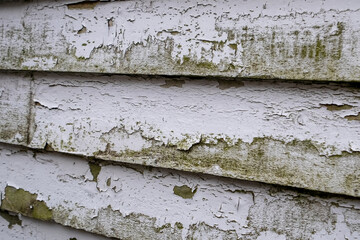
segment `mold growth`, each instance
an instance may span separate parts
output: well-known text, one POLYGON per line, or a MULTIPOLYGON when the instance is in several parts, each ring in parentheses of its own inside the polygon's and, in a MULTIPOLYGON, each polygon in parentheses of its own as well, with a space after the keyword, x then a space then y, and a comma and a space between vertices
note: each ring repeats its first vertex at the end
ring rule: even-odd
POLYGON ((9 224, 8 227, 10 229, 15 225, 17 225, 22 226, 22 222, 19 218, 18 215, 14 215, 9 213, 10 212, 4 211, 0 211, 0 216, 6 220, 9 224))
MULTIPOLYGON (((319 146, 309 140, 294 140, 290 142, 273 139, 269 137, 261 138, 254 138, 251 143, 244 142, 239 139, 237 143, 229 145, 225 140, 217 139, 217 143, 209 143, 204 136, 200 140, 186 146, 190 149, 185 151, 177 146, 156 146, 145 148, 140 151, 125 150, 120 152, 111 150, 105 151, 98 151, 93 153, 96 158, 132 163, 140 163, 144 165, 158 166, 186 171, 194 171, 235 178, 290 186, 322 191, 345 194, 357 197, 359 193, 354 191, 354 183, 346 183, 343 177, 350 175, 347 169, 353 169, 358 167, 358 162, 351 160, 358 157, 360 153, 356 152, 348 153, 343 153, 339 155, 331 155, 331 160, 337 163, 334 167, 327 163, 330 156, 320 156, 318 148, 319 146), (292 159, 292 164, 288 164, 289 159, 292 159), (312 162, 308 161, 311 155, 312 162)), ((190 192, 186 187, 179 187, 174 188, 174 193, 180 193, 184 190, 190 192)))
POLYGON ((81 229, 97 234, 104 235, 118 239, 181 239, 182 231, 182 224, 176 224, 173 226, 169 223, 164 223, 162 226, 157 224, 157 218, 140 213, 132 213, 125 215, 118 210, 114 210, 109 204, 106 208, 99 208, 97 217, 93 218, 94 209, 89 209, 82 214, 81 217, 75 214, 73 208, 69 208, 61 207, 55 210, 54 211, 54 221, 61 224, 81 229))
MULTIPOLYGON (((205 222, 198 222, 200 223, 193 224, 189 226, 188 234, 186 239, 240 239, 238 235, 234 229, 232 230, 225 230, 221 229, 215 225, 213 226, 210 225, 205 222)), ((247 238, 240 238, 243 239, 249 239, 247 238)))
POLYGON ((286 239, 314 239, 313 234, 323 231, 330 232, 336 227, 337 219, 336 215, 332 212, 330 204, 312 199, 301 195, 297 196, 291 196, 289 195, 280 199, 269 201, 263 198, 260 202, 264 201, 267 204, 258 204, 259 202, 250 208, 248 218, 248 227, 254 228, 254 235, 258 235, 262 232, 269 231, 275 232, 279 235, 286 235, 286 239), (299 226, 307 231, 292 231, 292 229, 299 229, 299 226), (274 214, 275 211, 279 214, 274 214))
POLYGON ((174 194, 179 196, 185 199, 192 199, 195 194, 197 190, 197 188, 194 189, 194 190, 186 185, 181 185, 183 186, 174 186, 173 190, 174 194))
POLYGON ((95 163, 89 162, 89 165, 90 171, 93 177, 93 181, 97 182, 98 178, 97 180, 99 174, 101 170, 101 166, 100 165, 95 163))
POLYGON ((17 189, 11 186, 6 186, 5 191, 5 196, 1 204, 1 210, 5 210, 13 212, 18 213, 41 220, 51 220, 53 215, 52 214, 52 210, 48 208, 44 201, 37 200, 37 194, 33 194, 29 192, 22 189, 17 189))
POLYGON ((338 111, 352 109, 353 107, 353 106, 346 104, 339 105, 335 104, 320 104, 320 106, 325 107, 326 107, 327 110, 332 111, 338 111))

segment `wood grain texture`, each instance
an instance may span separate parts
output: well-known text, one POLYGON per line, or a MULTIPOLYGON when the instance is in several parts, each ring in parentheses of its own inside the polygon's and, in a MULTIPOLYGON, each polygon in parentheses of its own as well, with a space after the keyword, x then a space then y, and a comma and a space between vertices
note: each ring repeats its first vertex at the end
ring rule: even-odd
MULTIPOLYGON (((360 215, 360 200, 343 196, 319 195, 312 193, 301 193, 293 189, 231 179, 158 168, 150 168, 133 164, 123 165, 100 161, 89 163, 86 159, 55 153, 41 153, 7 145, 0 145, 0 175, 0 193, 4 201, 12 204, 11 209, 24 214, 29 207, 25 198, 16 198, 19 194, 37 195, 37 201, 43 201, 52 212, 52 220, 57 223, 86 231, 120 239, 244 239, 248 240, 275 239, 356 239, 360 237, 359 219, 360 215), (95 182, 92 167, 96 164, 100 169, 95 182), (184 192, 175 194, 176 187, 189 188, 184 192), (186 191, 194 192, 192 198, 187 198, 186 191), (9 189, 18 190, 12 196, 9 189)), ((52 238, 57 239, 55 233, 52 238)))
MULTIPOLYGON (((1 142, 20 144, 31 148, 68 153, 108 160, 212 174, 217 175, 355 196, 360 196, 360 160, 360 122, 356 118, 360 111, 359 87, 347 84, 308 84, 292 82, 270 81, 244 81, 240 82, 225 80, 152 77, 82 75, 46 73, 35 73, 31 78, 17 74, 7 73, 2 77, 26 86, 32 82, 31 102, 11 101, 9 108, 3 108, 2 126, 19 126, 17 133, 26 137, 28 141, 16 142, 15 134, 11 130, 1 138, 1 142), (8 109, 19 109, 18 117, 13 119, 11 115, 7 116, 8 109), (18 118, 31 120, 23 122, 17 122, 18 118)), ((23 92, 19 91, 14 88, 4 88, 3 95, 24 96, 23 92)), ((28 94, 28 88, 23 91, 28 94)))
POLYGON ((360 69, 359 32, 360 28, 359 1, 353 0, 336 1, 320 0, 242 1, 231 0, 225 1, 210 0, 196 1, 157 0, 80 2, 66 0, 59 2, 50 1, 28 2, 0 2, 0 68, 4 69, 79 72, 93 72, 139 74, 208 76, 226 76, 230 77, 333 81, 360 81, 360 69))

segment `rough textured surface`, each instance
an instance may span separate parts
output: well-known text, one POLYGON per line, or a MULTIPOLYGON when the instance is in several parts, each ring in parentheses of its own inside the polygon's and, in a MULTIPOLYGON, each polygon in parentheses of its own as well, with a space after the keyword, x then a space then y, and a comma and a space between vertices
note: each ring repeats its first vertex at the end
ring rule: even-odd
POLYGON ((30 77, 25 74, 1 74, 0 81, 0 138, 2 142, 24 145, 28 143, 28 133, 30 124, 29 119, 31 108, 29 105, 32 101, 31 94, 31 86, 32 82, 30 77))
POLYGON ((37 200, 37 194, 32 194, 22 189, 17 189, 8 185, 5 189, 4 198, 1 204, 1 210, 4 210, 18 212, 27 216, 32 217, 36 219, 43 220, 51 220, 53 217, 52 212, 46 205, 44 201, 37 200))
POLYGON ((37 220, 23 216, 19 216, 15 214, 3 211, 0 211, 0 238, 4 240, 26 239, 27 240, 84 240, 108 240, 109 238, 74 229, 67 227, 62 226, 54 223, 37 220))
POLYGON ((336 1, 332 0, 186 0, 110 0, 90 1, 76 0, 50 1, 4 0, 0 5, 0 239, 98 239, 94 234, 121 239, 295 239, 360 239, 360 39, 360 2, 355 0, 336 1))
MULTIPOLYGON (((360 111, 360 90, 357 86, 342 84, 333 84, 297 83, 274 81, 244 81, 240 82, 228 80, 173 78, 52 74, 36 73, 30 77, 12 73, 2 73, 0 85, 3 89, 3 96, 21 97, 30 95, 32 100, 7 102, 11 108, 2 108, 1 126, 16 126, 16 120, 20 118, 29 120, 21 122, 15 133, 11 127, 9 133, 0 138, 2 142, 21 144, 34 148, 76 154, 110 160, 212 174, 285 185, 355 196, 360 196, 360 160, 360 123, 355 117, 360 111), (7 87, 9 82, 27 86, 31 83, 31 88, 16 89, 7 87), (17 117, 13 119, 10 115, 5 115, 10 109, 17 109, 17 117), (27 142, 18 142, 14 136, 27 136, 27 142)), ((99 171, 93 166, 94 173, 99 171)), ((5 134, 7 128, 2 128, 5 134)))
MULTIPOLYGON (((52 219, 58 223, 111 237, 123 239, 274 239, 360 239, 359 219, 360 215, 360 199, 327 195, 318 195, 314 192, 304 193, 289 189, 262 184, 206 175, 133 165, 112 164, 108 161, 92 162, 100 167, 96 182, 88 161, 81 158, 56 153, 36 152, 7 145, 0 145, 0 152, 0 190, 3 209, 29 214, 15 206, 24 206, 27 202, 23 198, 9 199, 7 192, 9 188, 28 193, 39 201, 43 201, 52 212, 52 219), (192 198, 183 197, 173 192, 176 186, 180 186, 187 195, 192 188, 192 198), (11 207, 3 207, 15 202, 11 207), (18 204, 23 200, 25 204, 18 204)), ((12 227, 18 230, 18 224, 12 227)))
POLYGON ((117 1, 98 1, 92 2, 69 0, 65 1, 2 1, 0 7, 0 68, 4 69, 91 72, 156 74, 175 75, 220 76, 311 80, 360 81, 360 61, 359 44, 360 18, 359 14, 360 2, 356 0, 335 1, 331 0, 279 0, 265 1, 261 0, 243 1, 230 0, 226 1, 213 0, 189 1, 165 0, 117 1))

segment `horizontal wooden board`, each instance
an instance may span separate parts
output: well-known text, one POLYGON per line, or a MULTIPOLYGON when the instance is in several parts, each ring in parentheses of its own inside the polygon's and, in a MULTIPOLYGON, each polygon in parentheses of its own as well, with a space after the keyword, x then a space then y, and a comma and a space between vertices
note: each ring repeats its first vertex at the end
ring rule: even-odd
MULTIPOLYGON (((113 76, 37 73, 30 77, 12 73, 3 73, 0 77, 11 80, 25 86, 32 85, 30 102, 9 101, 10 107, 0 109, 2 113, 0 121, 2 126, 20 126, 15 133, 10 127, 8 135, 4 127, 1 142, 20 144, 33 148, 68 153, 114 161, 133 163, 237 178, 355 196, 360 196, 360 160, 360 109, 359 88, 346 84, 308 84, 292 82, 270 81, 234 81, 206 78, 197 80, 182 78, 113 76), (16 142, 16 135, 27 136, 27 142, 16 142), (7 115, 8 109, 18 109, 17 116, 7 115), (20 119, 30 119, 24 122, 18 121, 20 119)), ((3 96, 22 96, 28 94, 29 89, 6 88, 7 81, 0 81, 3 86, 3 96)))
MULTIPOLYGON (((179 171, 128 164, 115 164, 105 161, 89 162, 82 158, 55 153, 33 151, 19 147, 0 144, 0 179, 1 209, 17 213, 38 219, 55 222, 67 226, 119 239, 239 239, 255 240, 276 239, 358 239, 360 235, 360 200, 343 196, 319 195, 310 192, 301 193, 293 189, 200 174, 187 173, 179 171)), ((51 239, 63 239, 66 234, 58 238, 56 232, 51 237, 45 229, 43 235, 51 239)), ((43 229, 39 227, 32 236, 43 239, 35 233, 43 229)), ((78 236, 78 239, 90 239, 85 236, 78 236)), ((16 232, 18 226, 14 226, 16 232)))
POLYGON ((221 76, 247 78, 271 78, 323 81, 360 81, 360 11, 360 2, 356 0, 346 0, 342 1, 322 0, 302 1, 304 0, 240 1, 235 0, 223 1, 216 0, 188 1, 167 0, 115 1, 68 1, 1 1, 0 6, 0 69, 78 72, 92 72, 138 74, 209 76, 221 76))

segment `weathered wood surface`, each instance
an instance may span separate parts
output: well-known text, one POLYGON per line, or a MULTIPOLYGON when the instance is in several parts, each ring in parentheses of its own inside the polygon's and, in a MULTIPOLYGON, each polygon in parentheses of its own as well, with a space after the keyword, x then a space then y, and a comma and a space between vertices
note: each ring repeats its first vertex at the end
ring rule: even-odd
POLYGON ((360 81, 360 1, 354 0, 333 1, 329 0, 279 0, 265 1, 261 0, 243 1, 232 0, 224 1, 217 0, 187 1, 168 0, 114 1, 68 1, 0 1, 0 69, 30 70, 143 74, 249 77, 254 78, 276 78, 301 80, 360 81))
POLYGON ((250 180, 355 196, 360 196, 360 117, 360 89, 351 85, 327 84, 309 84, 274 81, 231 81, 208 79, 200 79, 148 77, 108 76, 39 73, 32 75, 16 73, 2 73, 0 83, 1 95, 0 122, 1 130, 0 141, 27 146, 33 148, 75 154, 109 160, 212 174, 250 180), (10 96, 18 101, 9 101, 10 96))
POLYGON ((47 222, 31 218, 25 216, 12 213, 8 213, 7 211, 0 211, 0 238, 4 240, 14 240, 18 239, 35 240, 78 240, 109 240, 109 238, 95 234, 90 233, 80 230, 75 229, 57 224, 53 222, 47 222))
POLYGON ((282 240, 309 239, 360 239, 360 199, 330 196, 320 196, 305 194, 281 187, 198 174, 188 173, 171 170, 133 165, 118 165, 107 162, 89 162, 82 158, 55 153, 36 152, 8 145, 0 145, 0 178, 1 209, 19 213, 42 220, 51 220, 64 225, 120 239, 232 239, 259 240, 278 239, 282 240))

